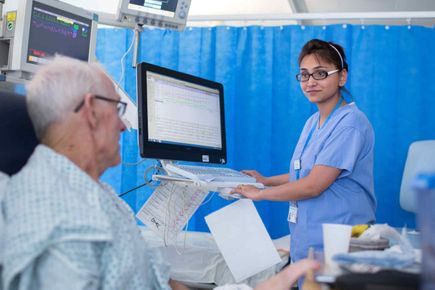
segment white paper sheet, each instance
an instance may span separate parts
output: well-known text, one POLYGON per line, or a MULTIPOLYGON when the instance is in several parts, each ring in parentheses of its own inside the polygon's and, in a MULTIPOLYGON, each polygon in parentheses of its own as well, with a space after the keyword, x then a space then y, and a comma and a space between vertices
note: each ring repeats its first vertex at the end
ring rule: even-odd
POLYGON ((208 226, 236 282, 239 282, 256 274, 280 262, 280 257, 252 201, 248 199, 242 199, 227 206, 205 217, 208 226))
POLYGON ((151 197, 147 201, 139 211, 136 216, 140 220, 152 230, 161 236, 166 245, 171 245, 175 244, 178 233, 179 233, 207 195, 209 192, 193 185, 179 182, 163 182, 153 193, 151 197))

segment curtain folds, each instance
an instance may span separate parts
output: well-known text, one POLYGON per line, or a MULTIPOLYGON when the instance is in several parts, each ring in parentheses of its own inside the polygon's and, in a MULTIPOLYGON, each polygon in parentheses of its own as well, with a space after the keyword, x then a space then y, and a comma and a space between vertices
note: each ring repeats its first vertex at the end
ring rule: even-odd
MULTIPOLYGON (((325 28, 319 26, 237 27, 189 28, 182 32, 153 29, 145 29, 141 36, 139 60, 148 62, 220 82, 224 85, 228 155, 228 166, 237 169, 255 169, 266 175, 273 175, 287 172, 291 155, 305 121, 316 109, 304 97, 295 78, 298 68, 297 60, 299 52, 305 42, 313 38, 318 38, 339 43, 345 48, 350 72, 347 87, 360 109, 366 113, 374 128, 376 136, 375 157, 375 190, 378 201, 377 222, 398 226, 415 227, 415 217, 401 209, 399 203, 400 184, 408 147, 412 141, 435 138, 435 69, 435 30, 431 28, 399 26, 372 26, 332 25, 325 28)), ((123 164, 109 170, 102 179, 114 186, 120 193, 144 183, 144 171, 156 162, 148 160, 138 165, 132 164, 140 160, 138 147, 137 132, 133 130, 122 134, 121 145, 123 164)), ((117 81, 121 77, 121 58, 131 44, 133 32, 128 29, 104 29, 98 30, 97 58, 117 81)), ((288 203, 262 201, 255 204, 272 238, 278 237, 288 233, 287 219, 288 203)), ((203 217, 229 203, 215 195, 208 203, 200 207, 188 225, 190 230, 208 231, 203 217)), ((136 71, 131 67, 132 57, 131 53, 125 57, 125 73, 121 83, 132 98, 136 99, 136 71)), ((152 188, 146 187, 127 194, 124 198, 136 212, 152 192, 152 188)))

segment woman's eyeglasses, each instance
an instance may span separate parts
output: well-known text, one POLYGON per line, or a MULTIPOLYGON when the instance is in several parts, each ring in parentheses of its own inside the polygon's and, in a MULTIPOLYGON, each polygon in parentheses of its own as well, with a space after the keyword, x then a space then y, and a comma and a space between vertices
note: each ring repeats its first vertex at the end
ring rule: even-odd
POLYGON ((336 73, 340 71, 340 69, 336 69, 336 70, 329 71, 321 70, 317 70, 310 74, 310 73, 304 71, 296 75, 296 78, 298 82, 307 82, 311 76, 312 78, 316 80, 321 80, 325 79, 330 75, 336 73))

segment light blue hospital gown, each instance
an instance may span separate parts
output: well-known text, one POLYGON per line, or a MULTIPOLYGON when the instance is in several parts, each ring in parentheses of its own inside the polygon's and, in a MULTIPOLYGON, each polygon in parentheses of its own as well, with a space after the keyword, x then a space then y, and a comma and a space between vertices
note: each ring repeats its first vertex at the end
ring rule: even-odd
POLYGON ((296 223, 289 222, 291 237, 291 246, 290 253, 293 261, 297 261, 307 256, 309 247, 313 247, 317 250, 322 250, 323 246, 322 239, 322 223, 358 224, 363 223, 373 223, 375 219, 376 200, 374 193, 373 167, 374 134, 371 124, 363 113, 352 103, 341 107, 335 111, 327 123, 319 129, 318 125, 319 113, 315 113, 307 120, 296 147, 290 165, 290 181, 296 180, 296 174, 293 166, 294 160, 299 159, 303 147, 312 128, 316 127, 310 140, 302 155, 301 162, 300 178, 307 176, 315 165, 323 165, 341 169, 341 173, 332 185, 316 197, 298 201, 298 214, 296 223))
POLYGON ((80 289, 125 290, 154 289, 169 289, 169 268, 157 251, 149 249, 136 224, 133 214, 126 204, 121 201, 109 186, 97 183, 68 159, 45 146, 39 145, 22 171, 12 177, 4 201, 6 224, 6 242, 4 256, 4 269, 3 276, 4 290, 38 290, 80 289))
POLYGON ((6 190, 9 179, 8 175, 7 175, 0 171, 0 290, 2 290, 2 277, 1 277, 3 265, 3 256, 2 258, 3 253, 3 249, 4 231, 4 220, 2 207, 2 203, 5 190, 6 190))

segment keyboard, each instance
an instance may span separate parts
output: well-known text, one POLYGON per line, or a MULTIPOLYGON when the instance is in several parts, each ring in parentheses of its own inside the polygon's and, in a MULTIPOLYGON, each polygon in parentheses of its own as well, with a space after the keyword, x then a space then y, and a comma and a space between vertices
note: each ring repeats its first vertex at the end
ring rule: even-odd
POLYGON ((194 180, 198 180, 210 182, 230 182, 236 184, 243 184, 256 183, 256 179, 241 172, 229 168, 219 167, 196 166, 188 165, 173 164, 169 164, 164 168, 169 172, 187 178, 194 180))

